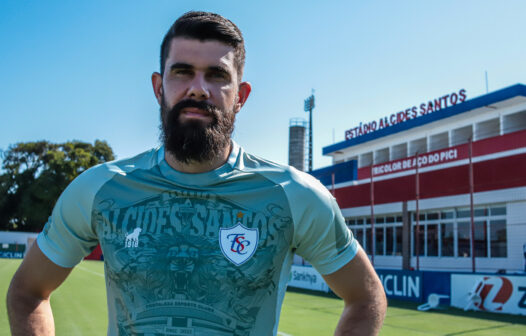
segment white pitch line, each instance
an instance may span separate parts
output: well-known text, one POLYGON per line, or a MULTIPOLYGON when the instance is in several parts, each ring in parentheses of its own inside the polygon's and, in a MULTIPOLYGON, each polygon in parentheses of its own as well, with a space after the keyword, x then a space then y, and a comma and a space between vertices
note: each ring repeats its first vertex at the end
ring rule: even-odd
POLYGON ((294 336, 283 332, 278 331, 277 335, 282 336, 294 336))
POLYGON ((77 266, 76 268, 80 269, 87 272, 97 275, 104 278, 104 274, 103 274, 96 272, 92 271, 81 266, 77 266))

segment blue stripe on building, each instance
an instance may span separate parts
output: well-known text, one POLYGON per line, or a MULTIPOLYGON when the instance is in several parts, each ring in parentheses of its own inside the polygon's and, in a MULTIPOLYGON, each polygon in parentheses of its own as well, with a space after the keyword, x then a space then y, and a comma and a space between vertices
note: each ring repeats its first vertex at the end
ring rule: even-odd
POLYGON ((335 184, 358 179, 357 178, 357 160, 351 160, 315 170, 308 172, 313 176, 317 178, 322 184, 327 186, 332 184, 332 175, 334 172, 335 180, 335 184))

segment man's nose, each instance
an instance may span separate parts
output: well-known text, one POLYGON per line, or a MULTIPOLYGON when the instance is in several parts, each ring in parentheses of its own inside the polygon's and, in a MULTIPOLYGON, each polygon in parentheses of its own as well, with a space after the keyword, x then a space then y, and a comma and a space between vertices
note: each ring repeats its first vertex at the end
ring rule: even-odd
POLYGON ((187 93, 187 97, 190 98, 197 100, 207 100, 210 96, 210 92, 208 86, 208 84, 203 74, 196 74, 196 75, 191 82, 187 93))

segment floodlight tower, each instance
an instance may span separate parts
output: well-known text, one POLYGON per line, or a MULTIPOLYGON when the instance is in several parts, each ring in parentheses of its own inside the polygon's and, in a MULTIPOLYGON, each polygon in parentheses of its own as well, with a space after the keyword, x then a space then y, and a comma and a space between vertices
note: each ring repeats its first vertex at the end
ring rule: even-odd
POLYGON ((312 93, 311 96, 304 100, 304 110, 305 112, 309 112, 309 129, 308 148, 309 152, 308 153, 308 171, 312 171, 313 167, 313 146, 312 123, 312 112, 315 106, 314 89, 312 89, 312 93))

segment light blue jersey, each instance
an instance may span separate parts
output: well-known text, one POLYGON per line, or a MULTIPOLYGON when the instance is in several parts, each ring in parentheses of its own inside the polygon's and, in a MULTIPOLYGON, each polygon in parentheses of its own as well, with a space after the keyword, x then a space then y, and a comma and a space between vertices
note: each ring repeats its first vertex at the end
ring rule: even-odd
POLYGON ((359 247, 346 225, 334 198, 316 179, 293 168, 281 166, 246 153, 234 142, 228 162, 214 171, 197 174, 186 174, 173 170, 165 160, 163 148, 151 150, 133 158, 103 164, 88 170, 72 182, 60 197, 47 224, 37 240, 39 247, 48 258, 61 267, 73 267, 100 242, 104 257, 109 317, 108 335, 184 335, 205 336, 218 335, 255 336, 276 335, 280 310, 289 276, 293 254, 302 255, 322 274, 329 274, 338 270, 354 257, 359 247))

